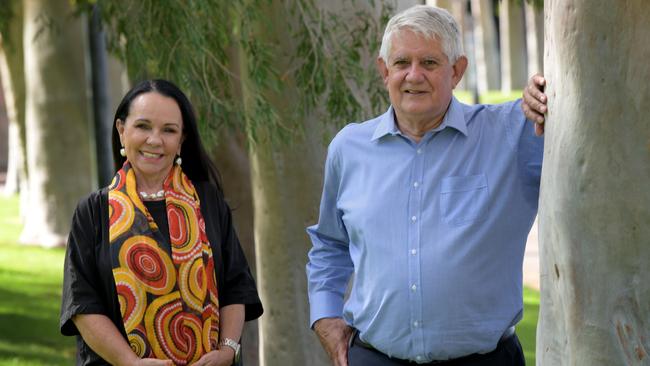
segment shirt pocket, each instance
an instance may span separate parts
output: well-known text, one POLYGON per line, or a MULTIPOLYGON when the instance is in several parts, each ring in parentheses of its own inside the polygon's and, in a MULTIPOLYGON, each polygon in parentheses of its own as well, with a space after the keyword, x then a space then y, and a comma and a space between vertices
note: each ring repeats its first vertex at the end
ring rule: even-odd
POLYGON ((486 176, 483 173, 478 175, 464 176, 453 176, 444 178, 441 183, 440 200, 440 204, 443 220, 452 225, 461 225, 484 220, 488 212, 488 203, 489 193, 486 176))

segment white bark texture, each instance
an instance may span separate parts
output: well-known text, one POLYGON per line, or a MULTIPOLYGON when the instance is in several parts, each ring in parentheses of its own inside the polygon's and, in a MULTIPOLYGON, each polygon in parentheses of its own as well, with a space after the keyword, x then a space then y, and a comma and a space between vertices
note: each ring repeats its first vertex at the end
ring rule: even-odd
POLYGON ((24 243, 37 244, 48 247, 65 244, 72 214, 78 200, 96 187, 94 167, 95 156, 90 123, 86 54, 87 35, 83 19, 73 16, 70 2, 66 0, 32 0, 24 2, 24 27, 23 40, 25 65, 27 157, 29 176, 29 210, 20 240, 24 243))
POLYGON ((545 62, 549 101, 543 169, 540 214, 541 308, 537 334, 537 365, 650 365, 650 160, 650 83, 650 42, 650 7, 646 0, 631 0, 623 2, 576 0, 545 0, 546 53, 545 62))

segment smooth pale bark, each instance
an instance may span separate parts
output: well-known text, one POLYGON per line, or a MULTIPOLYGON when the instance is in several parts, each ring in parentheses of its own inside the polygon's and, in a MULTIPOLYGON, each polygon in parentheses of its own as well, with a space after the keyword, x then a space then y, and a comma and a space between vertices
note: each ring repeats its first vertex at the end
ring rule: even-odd
MULTIPOLYGON (((291 143, 280 145, 270 139, 262 129, 259 133, 257 142, 251 144, 250 151, 251 175, 253 198, 255 247, 258 290, 266 311, 259 320, 260 354, 260 365, 266 366, 281 365, 328 365, 327 358, 316 337, 309 327, 309 313, 305 267, 310 244, 304 227, 316 221, 322 176, 322 169, 325 152, 322 145, 321 122, 315 118, 306 118, 304 122, 305 136, 296 136, 291 143)), ((263 12, 269 15, 269 24, 261 24, 259 30, 261 36, 278 42, 278 55, 290 55, 295 52, 291 34, 286 24, 292 19, 281 1, 272 1, 263 12)), ((286 78, 278 91, 265 91, 277 110, 280 120, 290 121, 293 117, 293 101, 299 100, 296 88, 291 78, 286 78)), ((276 57, 275 67, 282 73, 290 67, 291 57, 276 57)), ((245 105, 250 106, 248 85, 243 86, 245 105)), ((240 65, 245 65, 245 60, 241 58, 240 65)))
POLYGON ((94 166, 95 156, 90 121, 86 55, 86 23, 82 18, 73 16, 70 2, 66 0, 32 0, 24 2, 24 59, 25 63, 27 158, 29 174, 29 210, 20 240, 24 243, 37 244, 48 247, 64 245, 69 228, 71 216, 78 200, 97 186, 94 166), (41 20, 48 19, 47 27, 41 20))
POLYGON ((479 94, 483 94, 489 90, 498 90, 501 85, 500 83, 499 56, 497 48, 497 36, 496 27, 494 19, 494 9, 492 1, 480 0, 471 0, 471 5, 474 29, 474 43, 476 59, 476 81, 479 94))
POLYGON ((22 30, 23 32, 22 3, 16 0, 11 0, 8 5, 12 7, 13 16, 9 21, 8 30, 9 34, 0 37, 0 71, 7 115, 9 123, 8 130, 8 164, 4 194, 9 195, 21 192, 21 216, 23 213, 27 195, 27 176, 25 134, 25 84, 24 79, 22 30))
POLYGON ((542 8, 536 8, 533 4, 526 2, 524 6, 525 14, 526 39, 527 59, 527 71, 526 75, 543 74, 544 29, 543 10, 542 8))
POLYGON ((501 92, 508 93, 515 89, 521 89, 525 86, 527 79, 526 69, 527 65, 526 60, 526 55, 525 32, 523 9, 519 1, 514 0, 501 0, 499 7, 499 16, 501 48, 501 92))
POLYGON ((325 154, 322 144, 322 131, 311 125, 308 129, 309 136, 293 142, 289 146, 271 147, 269 143, 260 142, 251 149, 251 160, 254 204, 258 286, 265 308, 265 314, 260 320, 260 365, 327 365, 326 355, 309 327, 309 311, 305 267, 310 243, 304 232, 306 226, 316 221, 321 182, 322 161, 325 154))
POLYGON ((545 0, 546 53, 545 64, 549 101, 543 169, 540 212, 541 300, 536 356, 538 365, 650 365, 650 211, 650 103, 650 66, 650 8, 646 0, 631 0, 613 5, 609 1, 567 0, 545 0))

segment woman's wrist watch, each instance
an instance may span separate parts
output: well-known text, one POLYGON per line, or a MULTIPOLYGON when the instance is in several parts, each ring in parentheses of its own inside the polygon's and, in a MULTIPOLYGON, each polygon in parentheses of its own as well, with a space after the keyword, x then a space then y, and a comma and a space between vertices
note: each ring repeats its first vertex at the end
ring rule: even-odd
POLYGON ((225 346, 229 347, 234 350, 235 355, 234 358, 234 363, 239 362, 241 355, 241 346, 239 343, 232 339, 227 337, 222 339, 221 339, 218 344, 220 348, 221 347, 225 346))

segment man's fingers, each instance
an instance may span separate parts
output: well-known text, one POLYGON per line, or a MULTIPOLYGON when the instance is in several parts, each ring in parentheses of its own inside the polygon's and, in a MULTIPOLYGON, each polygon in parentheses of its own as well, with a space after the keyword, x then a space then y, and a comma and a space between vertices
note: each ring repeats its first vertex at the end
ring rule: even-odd
MULTIPOLYGON (((541 75, 540 74, 536 74, 530 79, 537 85, 542 87, 545 86, 546 82, 545 78, 541 75)), ((542 89, 543 91, 543 88, 542 89)))
POLYGON ((544 133, 544 126, 541 124, 535 123, 535 132, 536 136, 542 136, 544 133))
POLYGON ((542 115, 547 112, 547 106, 539 99, 545 100, 545 95, 539 91, 531 90, 533 88, 528 88, 524 94, 524 102, 522 105, 522 109, 523 107, 525 112, 527 107, 531 112, 539 113, 538 114, 542 115))
POLYGON ((539 123, 543 123, 544 121, 544 115, 530 107, 530 102, 526 101, 525 103, 522 103, 521 107, 527 119, 534 122, 539 123))

